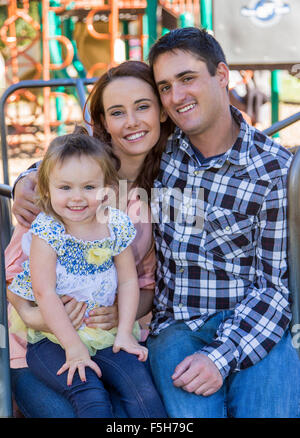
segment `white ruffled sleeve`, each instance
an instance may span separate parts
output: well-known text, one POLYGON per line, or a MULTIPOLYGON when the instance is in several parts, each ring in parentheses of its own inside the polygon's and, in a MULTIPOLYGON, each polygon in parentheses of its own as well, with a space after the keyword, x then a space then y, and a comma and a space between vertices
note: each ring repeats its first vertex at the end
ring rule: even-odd
POLYGON ((63 243, 62 234, 64 230, 64 226, 57 220, 52 217, 41 212, 32 223, 29 231, 23 236, 22 243, 22 247, 24 252, 30 251, 30 246, 32 238, 32 234, 37 236, 46 241, 57 254, 61 251, 62 245, 63 243))
POLYGON ((115 241, 113 249, 113 256, 120 254, 124 250, 131 244, 134 239, 136 235, 136 230, 133 224, 130 219, 126 214, 119 210, 111 208, 110 211, 110 225, 115 237, 115 241))

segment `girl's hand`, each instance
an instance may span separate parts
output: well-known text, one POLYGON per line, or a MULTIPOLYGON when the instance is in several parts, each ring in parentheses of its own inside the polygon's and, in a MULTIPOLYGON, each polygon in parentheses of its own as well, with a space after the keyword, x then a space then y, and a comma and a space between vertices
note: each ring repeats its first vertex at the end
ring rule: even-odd
POLYGON ((131 335, 124 334, 118 333, 115 339, 115 341, 113 347, 113 352, 116 353, 122 350, 132 354, 137 355, 139 360, 143 362, 147 360, 148 354, 148 349, 145 347, 139 344, 135 338, 131 335))
POLYGON ((66 361, 62 367, 58 370, 57 375, 61 375, 63 373, 68 370, 67 380, 67 384, 69 387, 72 383, 74 375, 77 369, 82 382, 86 382, 86 378, 85 369, 86 366, 90 367, 97 375, 100 378, 102 374, 99 367, 90 357, 88 350, 84 344, 80 342, 79 344, 73 347, 66 350, 66 361))
POLYGON ((109 330, 113 328, 118 326, 118 307, 116 301, 113 306, 104 307, 96 308, 89 312, 89 316, 84 321, 88 327, 95 328, 100 328, 104 330, 109 330))

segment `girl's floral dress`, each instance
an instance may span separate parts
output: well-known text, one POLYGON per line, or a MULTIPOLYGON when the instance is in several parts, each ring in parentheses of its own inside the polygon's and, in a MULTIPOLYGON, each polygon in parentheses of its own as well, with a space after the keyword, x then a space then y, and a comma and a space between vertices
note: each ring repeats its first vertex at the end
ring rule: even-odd
MULTIPOLYGON (((113 257, 119 254, 130 245, 136 235, 136 231, 129 217, 121 211, 107 206, 109 216, 108 225, 110 236, 100 240, 86 241, 78 239, 66 233, 64 225, 56 219, 44 213, 40 213, 33 222, 29 231, 23 236, 22 247, 25 254, 29 255, 32 236, 34 234, 46 241, 57 254, 56 270, 56 291, 58 295, 69 295, 79 301, 85 301, 87 305, 86 315, 96 307, 113 305, 116 297, 118 281, 116 269, 114 264, 113 257)), ((96 350, 113 345, 117 329, 105 330, 87 327, 83 324, 77 332, 89 349, 91 355, 95 354, 96 350)), ((16 275, 9 287, 10 291, 30 301, 35 301, 31 283, 29 259, 23 263, 23 271, 16 275)), ((27 328, 27 341, 33 343, 47 337, 54 342, 58 343, 56 337, 50 333, 40 332, 27 328)), ((11 330, 17 332, 25 327, 15 311, 13 318, 11 330)), ((139 339, 139 327, 136 322, 133 333, 139 339)))

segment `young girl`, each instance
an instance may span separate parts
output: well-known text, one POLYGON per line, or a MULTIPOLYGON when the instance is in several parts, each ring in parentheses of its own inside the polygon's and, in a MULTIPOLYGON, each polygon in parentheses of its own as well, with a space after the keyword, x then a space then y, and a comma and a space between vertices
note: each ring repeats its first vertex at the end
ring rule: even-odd
POLYGON ((24 235, 22 245, 25 253, 30 253, 30 259, 24 263, 24 270, 16 276, 10 285, 9 290, 25 299, 36 302, 51 333, 38 332, 28 328, 27 362, 33 373, 51 387, 66 396, 72 404, 78 417, 108 418, 113 416, 107 388, 112 387, 122 399, 129 417, 166 417, 164 408, 143 362, 147 359, 147 349, 138 343, 138 327, 134 324, 139 296, 139 290, 135 264, 130 245, 135 236, 135 229, 127 215, 112 207, 102 207, 97 195, 100 189, 116 186, 118 180, 115 168, 109 157, 105 145, 96 139, 85 134, 75 132, 53 140, 48 149, 39 170, 38 182, 39 206, 42 211, 33 222, 29 232, 24 235), (86 313, 100 306, 111 306, 114 301, 118 289, 119 322, 118 328, 107 331, 83 325, 76 331, 69 319, 59 296, 68 295, 86 303, 86 313))

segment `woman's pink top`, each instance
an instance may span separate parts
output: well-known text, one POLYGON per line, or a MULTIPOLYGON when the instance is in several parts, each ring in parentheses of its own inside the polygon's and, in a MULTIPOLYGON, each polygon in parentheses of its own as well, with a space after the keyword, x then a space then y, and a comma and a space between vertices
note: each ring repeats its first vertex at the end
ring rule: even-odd
MULTIPOLYGON (((156 265, 154 243, 152 233, 152 226, 151 221, 145 222, 136 222, 136 218, 131 216, 136 216, 137 209, 132 207, 135 201, 132 201, 128 206, 127 214, 132 220, 137 231, 136 237, 131 245, 136 263, 140 289, 147 289, 153 291, 155 283, 155 267, 156 265)), ((6 282, 10 283, 16 274, 22 271, 22 263, 27 259, 22 250, 21 243, 23 234, 29 229, 17 224, 10 242, 5 252, 6 282)), ((9 333, 10 351, 10 363, 12 368, 18 368, 27 367, 26 358, 26 349, 27 343, 26 338, 26 334, 22 337, 18 335, 9 333)), ((8 304, 8 319, 10 318, 11 304, 8 304)))

